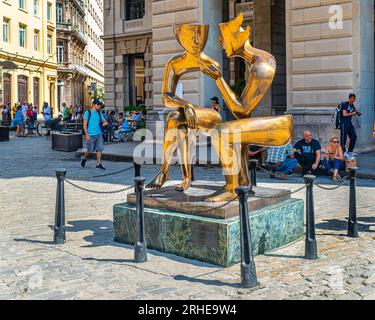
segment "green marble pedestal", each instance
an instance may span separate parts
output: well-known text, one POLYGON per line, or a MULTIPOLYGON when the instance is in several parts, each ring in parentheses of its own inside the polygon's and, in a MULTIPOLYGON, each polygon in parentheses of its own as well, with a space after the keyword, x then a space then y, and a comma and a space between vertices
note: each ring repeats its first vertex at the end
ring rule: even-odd
MULTIPOLYGON (((205 216, 199 215, 197 207, 197 199, 195 199, 195 205, 190 206, 194 209, 191 214, 178 212, 176 210, 145 207, 145 219, 146 239, 148 248, 222 266, 228 266, 240 262, 240 224, 238 215, 226 214, 222 212, 216 215, 211 212, 205 216)), ((274 203, 276 199, 270 200, 271 205, 267 205, 267 201, 263 199, 249 199, 249 207, 258 208, 250 211, 250 222, 254 254, 262 254, 284 246, 301 238, 304 233, 304 200, 290 199, 290 191, 287 196, 279 193, 286 190, 279 190, 256 188, 257 194, 269 194, 272 190, 280 196, 280 202, 274 203)), ((130 244, 135 244, 136 216, 136 209, 134 204, 128 203, 114 205, 114 220, 115 242, 130 244)), ((207 208, 212 204, 200 203, 207 208)), ((145 203, 152 203, 146 200, 148 197, 146 192, 145 203)), ((163 189, 156 192, 161 196, 163 189)), ((231 205, 238 208, 238 202, 231 205)), ((133 196, 128 198, 128 202, 133 200, 133 196)), ((157 206, 161 206, 160 200, 157 206)), ((168 192, 173 192, 171 188, 168 192)), ((187 195, 188 199, 193 200, 187 195)))

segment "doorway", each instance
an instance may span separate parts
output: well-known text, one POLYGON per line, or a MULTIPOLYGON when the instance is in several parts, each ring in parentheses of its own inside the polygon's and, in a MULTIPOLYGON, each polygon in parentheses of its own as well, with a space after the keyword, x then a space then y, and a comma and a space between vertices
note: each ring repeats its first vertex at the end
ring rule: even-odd
POLYGON ((146 95, 145 90, 145 79, 146 81, 145 72, 145 67, 144 54, 130 54, 124 56, 124 93, 125 93, 124 100, 124 104, 128 106, 139 106, 145 104, 145 99, 146 95))
POLYGON ((4 73, 3 76, 3 101, 4 105, 10 104, 8 105, 11 106, 11 75, 7 73, 4 73))
POLYGON ((28 102, 28 78, 25 76, 20 75, 19 77, 18 75, 18 102, 22 103, 27 102, 28 102))

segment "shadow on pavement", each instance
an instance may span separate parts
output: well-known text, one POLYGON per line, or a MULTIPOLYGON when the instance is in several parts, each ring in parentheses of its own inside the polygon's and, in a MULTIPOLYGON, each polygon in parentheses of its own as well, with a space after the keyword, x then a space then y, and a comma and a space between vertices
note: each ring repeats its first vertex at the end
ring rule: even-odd
POLYGON ((82 260, 87 261, 105 262, 116 263, 135 263, 134 259, 98 259, 94 258, 90 257, 92 258, 82 258, 82 260))
MULTIPOLYGON (((316 224, 316 228, 319 229, 323 230, 340 231, 347 231, 348 227, 348 223, 347 220, 331 219, 329 220, 324 220, 323 222, 316 224)), ((358 231, 361 232, 374 233, 375 231, 370 229, 375 226, 375 217, 359 217, 361 218, 357 218, 358 222, 358 231), (365 223, 360 223, 360 222, 364 222, 365 223), (368 224, 363 224, 366 223, 368 224)), ((345 236, 348 234, 333 234, 331 235, 338 236, 345 236)), ((323 235, 329 235, 325 233, 324 233, 323 235)))
POLYGON ((191 277, 183 275, 176 275, 174 278, 174 280, 179 281, 185 281, 193 283, 200 283, 205 285, 218 286, 225 286, 235 288, 241 288, 240 284, 234 283, 229 283, 218 280, 208 280, 191 277))
POLYGON ((279 258, 296 259, 303 259, 306 258, 302 255, 290 255, 276 254, 268 253, 264 253, 263 256, 279 258))
POLYGON ((52 241, 35 240, 34 240, 23 238, 15 238, 14 241, 17 242, 25 242, 35 244, 52 245, 55 243, 52 241))
MULTIPOLYGON (((79 247, 83 248, 112 247, 116 247, 130 250, 134 250, 134 245, 115 242, 113 239, 113 221, 109 220, 79 220, 75 221, 68 221, 65 227, 67 242, 69 242, 69 233, 87 231, 92 231, 92 234, 83 237, 82 240, 90 243, 79 247)), ((199 261, 177 256, 172 254, 165 253, 150 249, 148 249, 148 254, 157 257, 162 257, 176 262, 188 264, 199 267, 217 269, 217 266, 199 261)), ((47 241, 22 238, 23 239, 14 239, 14 241, 23 242, 27 242, 35 244, 53 245, 54 241, 47 241)), ((90 258, 84 260, 93 260, 107 262, 134 262, 133 260, 123 259, 100 259, 90 258)), ((53 237, 53 225, 49 225, 51 232, 51 240, 53 237)), ((77 242, 77 239, 73 240, 77 242)))

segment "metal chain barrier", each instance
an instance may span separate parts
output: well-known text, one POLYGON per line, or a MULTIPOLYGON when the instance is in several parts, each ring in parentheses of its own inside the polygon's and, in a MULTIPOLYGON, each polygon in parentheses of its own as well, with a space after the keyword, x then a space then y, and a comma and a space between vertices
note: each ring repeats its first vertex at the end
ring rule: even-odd
POLYGON ((83 191, 90 192, 88 193, 103 194, 115 194, 125 192, 134 188, 134 186, 132 186, 124 188, 118 190, 110 191, 102 191, 92 190, 85 187, 80 186, 76 184, 68 179, 65 178, 65 182, 74 187, 83 191))
POLYGON ((99 178, 111 176, 123 173, 129 171, 135 167, 133 166, 132 165, 131 167, 118 171, 106 174, 95 176, 90 177, 92 178, 99 178))
MULTIPOLYGON (((285 194, 274 195, 268 196, 257 196, 256 194, 253 196, 252 197, 260 199, 265 199, 276 198, 274 199, 280 198, 285 196, 285 194)), ((292 195, 301 191, 305 189, 306 187, 306 185, 303 185, 303 186, 293 191, 291 191, 290 195, 292 195)))
POLYGON ((134 168, 134 165, 125 169, 123 169, 119 171, 109 173, 100 175, 92 176, 81 176, 71 177, 69 178, 77 180, 86 179, 94 179, 99 178, 112 176, 116 175, 129 171, 134 168))
POLYGON ((346 185, 347 181, 348 181, 349 177, 344 177, 340 184, 338 185, 333 186, 335 187, 326 187, 317 183, 314 183, 314 185, 323 190, 327 191, 331 191, 336 190, 346 185))
POLYGON ((262 167, 258 165, 257 166, 256 168, 262 172, 269 173, 273 171, 271 170, 267 170, 267 169, 262 167))

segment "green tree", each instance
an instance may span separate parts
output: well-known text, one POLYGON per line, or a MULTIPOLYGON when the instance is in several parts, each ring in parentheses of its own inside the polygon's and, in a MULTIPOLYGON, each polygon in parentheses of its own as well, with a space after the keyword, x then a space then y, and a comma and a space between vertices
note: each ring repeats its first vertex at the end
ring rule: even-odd
POLYGON ((105 99, 105 91, 104 87, 100 86, 98 86, 95 91, 90 91, 90 97, 93 99, 98 99, 104 103, 105 99))

